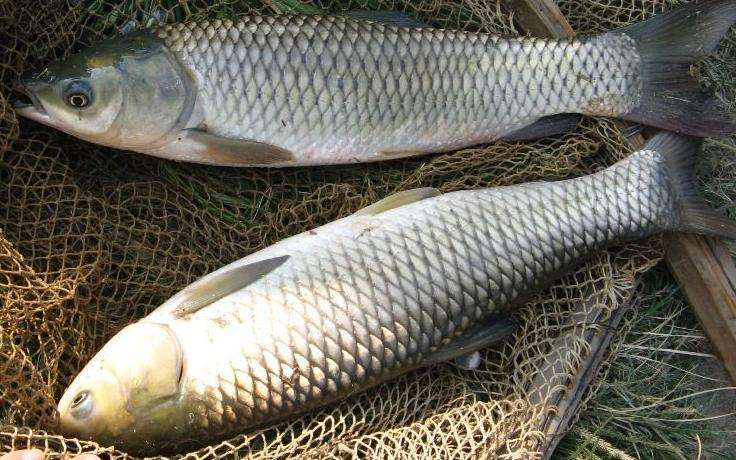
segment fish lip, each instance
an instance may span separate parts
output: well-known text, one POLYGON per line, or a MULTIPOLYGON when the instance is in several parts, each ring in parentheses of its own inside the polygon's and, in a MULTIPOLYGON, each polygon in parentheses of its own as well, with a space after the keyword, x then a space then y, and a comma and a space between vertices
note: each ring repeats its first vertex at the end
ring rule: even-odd
POLYGON ((21 81, 17 81, 13 88, 13 92, 10 96, 9 101, 14 110, 20 115, 28 118, 40 120, 49 118, 48 114, 43 105, 36 95, 21 81))

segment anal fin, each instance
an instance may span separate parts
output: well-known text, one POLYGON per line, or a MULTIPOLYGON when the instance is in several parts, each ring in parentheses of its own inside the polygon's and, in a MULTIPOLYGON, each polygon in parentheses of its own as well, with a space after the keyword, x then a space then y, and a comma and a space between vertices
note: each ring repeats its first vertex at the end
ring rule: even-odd
POLYGON ((462 369, 467 370, 472 370, 476 369, 480 366, 481 360, 481 356, 479 350, 474 352, 457 357, 454 362, 456 366, 462 369))
POLYGON ((527 126, 502 136, 499 140, 513 141, 533 140, 564 133, 575 129, 583 117, 577 114, 558 114, 544 117, 527 126))
MULTIPOLYGON (((454 360, 461 367, 465 364, 474 364, 473 354, 479 350, 488 347, 509 337, 518 329, 518 323, 510 317, 493 317, 487 321, 470 328, 463 334, 456 338, 427 357, 425 361, 426 364, 436 364, 454 360)), ((476 358, 480 358, 479 354, 476 358)))

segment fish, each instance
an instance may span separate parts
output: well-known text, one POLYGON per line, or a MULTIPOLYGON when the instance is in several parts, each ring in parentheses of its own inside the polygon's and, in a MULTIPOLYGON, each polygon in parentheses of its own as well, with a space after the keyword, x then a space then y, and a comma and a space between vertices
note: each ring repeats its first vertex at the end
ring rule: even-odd
POLYGON ((17 82, 13 106, 18 114, 90 142, 174 160, 215 165, 275 167, 373 162, 457 149, 500 140, 513 141, 543 138, 574 129, 583 115, 619 118, 693 136, 724 136, 736 131, 733 116, 713 108, 713 99, 704 93, 690 74, 690 65, 715 49, 736 18, 736 3, 731 0, 696 0, 681 8, 609 33, 575 39, 506 38, 484 33, 433 28, 399 13, 359 12, 328 16, 273 16, 165 24, 111 38, 68 58, 26 74, 17 82))
POLYGON ((708 208, 698 194, 692 166, 700 140, 664 132, 653 137, 641 150, 595 174, 571 179, 442 193, 429 187, 400 192, 331 223, 288 238, 227 265, 191 283, 145 317, 124 327, 88 362, 65 391, 58 404, 60 430, 66 436, 91 440, 132 452, 175 450, 188 443, 209 444, 328 405, 419 368, 453 362, 463 369, 477 367, 479 350, 515 334, 514 308, 602 249, 664 232, 688 232, 736 238, 736 223, 708 208))

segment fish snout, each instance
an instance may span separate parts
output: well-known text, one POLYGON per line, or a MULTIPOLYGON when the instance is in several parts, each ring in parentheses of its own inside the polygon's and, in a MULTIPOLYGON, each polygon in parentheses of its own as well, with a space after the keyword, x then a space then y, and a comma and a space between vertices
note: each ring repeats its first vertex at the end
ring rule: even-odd
POLYGON ((34 113, 40 116, 46 115, 47 113, 43 105, 36 94, 36 90, 51 83, 51 77, 39 76, 44 72, 26 71, 14 84, 9 99, 10 104, 20 115, 28 116, 34 113))
POLYGON ((33 101, 30 96, 26 86, 23 82, 19 80, 13 86, 12 91, 9 98, 9 102, 14 109, 21 109, 31 107, 34 105, 33 101))

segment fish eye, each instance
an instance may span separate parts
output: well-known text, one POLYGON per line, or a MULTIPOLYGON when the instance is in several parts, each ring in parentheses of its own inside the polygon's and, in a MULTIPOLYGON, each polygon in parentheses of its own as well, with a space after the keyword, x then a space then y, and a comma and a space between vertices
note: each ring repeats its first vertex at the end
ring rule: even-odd
POLYGON ((79 108, 83 108, 87 106, 89 102, 88 98, 85 94, 81 93, 73 93, 67 96, 67 101, 72 107, 79 108))
POLYGON ((77 80, 70 83, 64 92, 64 96, 67 104, 72 107, 79 109, 87 107, 91 102, 91 94, 92 92, 90 87, 86 82, 77 80))
POLYGON ((83 404, 86 399, 88 398, 89 394, 86 392, 80 392, 80 393, 76 395, 71 404, 71 408, 76 408, 83 404))
POLYGON ((82 419, 88 417, 92 413, 93 407, 93 403, 91 395, 88 391, 80 391, 74 398, 69 406, 70 414, 74 417, 78 419, 82 419))

